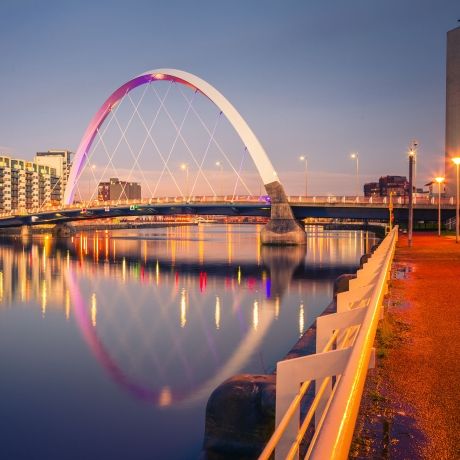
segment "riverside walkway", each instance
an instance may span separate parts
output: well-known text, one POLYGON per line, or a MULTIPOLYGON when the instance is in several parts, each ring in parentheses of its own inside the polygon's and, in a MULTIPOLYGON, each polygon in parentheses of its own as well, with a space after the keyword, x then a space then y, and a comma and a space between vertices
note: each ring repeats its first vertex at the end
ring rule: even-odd
POLYGON ((460 362, 459 358, 460 342, 460 244, 455 244, 455 237, 415 233, 413 241, 413 247, 409 249, 406 237, 402 236, 398 243, 393 265, 393 274, 389 291, 387 314, 380 327, 380 338, 377 345, 379 358, 377 368, 370 371, 355 435, 354 451, 351 456, 357 458, 391 458, 460 459, 460 362))

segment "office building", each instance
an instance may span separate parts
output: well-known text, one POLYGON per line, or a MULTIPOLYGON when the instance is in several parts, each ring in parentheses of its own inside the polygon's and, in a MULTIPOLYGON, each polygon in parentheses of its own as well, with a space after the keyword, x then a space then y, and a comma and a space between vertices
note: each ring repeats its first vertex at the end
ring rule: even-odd
POLYGON ((141 186, 139 183, 133 182, 120 181, 118 178, 110 178, 110 182, 100 182, 98 186, 98 200, 101 201, 133 200, 141 200, 141 186))
POLYGON ((368 183, 364 183, 364 196, 369 197, 376 196, 380 196, 380 190, 379 183, 377 182, 372 182, 368 183))
POLYGON ((379 182, 372 182, 364 184, 364 196, 372 196, 389 197, 391 192, 395 196, 404 196, 408 195, 409 188, 409 184, 405 176, 392 176, 388 175, 380 177, 379 182))
POLYGON ((448 195, 455 195, 456 191, 456 167, 452 161, 452 157, 460 157, 460 26, 447 32, 446 81, 446 121, 445 144, 445 160, 446 190, 448 195))

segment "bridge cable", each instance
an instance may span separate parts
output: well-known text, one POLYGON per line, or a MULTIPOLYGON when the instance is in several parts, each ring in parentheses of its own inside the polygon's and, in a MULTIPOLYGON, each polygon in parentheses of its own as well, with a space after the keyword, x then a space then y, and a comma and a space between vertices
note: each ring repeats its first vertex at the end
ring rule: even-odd
MULTIPOLYGON (((241 177, 240 174, 238 174, 236 180, 233 192, 232 201, 234 201, 237 189, 239 178, 241 177)), ((245 158, 245 154, 247 151, 247 147, 245 147, 244 150, 240 164, 239 172, 240 170, 241 172, 245 158)))
MULTIPOLYGON (((163 103, 163 108, 168 117, 173 125, 176 129, 177 133, 193 160, 196 166, 199 168, 199 164, 189 145, 184 138, 181 131, 182 131, 183 123, 181 124, 180 128, 178 127, 167 108, 163 103)), ((214 195, 216 195, 214 189, 209 181, 203 173, 202 175, 214 195)), ((187 109, 186 116, 187 116, 190 110, 191 106, 191 102, 190 101, 187 109)), ((159 98, 156 90, 153 85, 152 87, 156 94, 159 100, 159 98)), ((196 91, 191 99, 193 101, 196 91)), ((186 117, 185 116, 183 122, 184 122, 186 117)))
MULTIPOLYGON (((183 195, 181 188, 176 180, 158 146, 151 134, 152 130, 155 125, 162 107, 160 104, 150 127, 147 126, 137 109, 135 109, 141 122, 147 134, 146 142, 147 138, 151 138, 150 139, 164 165, 163 172, 160 177, 163 175, 165 170, 167 170, 175 185, 179 191, 180 195, 183 195)), ((162 99, 163 103, 166 99, 171 88, 173 82, 171 82, 165 94, 162 99)), ((158 181, 153 193, 152 192, 152 197, 156 196, 155 195, 158 184, 158 181)), ((149 81, 149 86, 151 83, 149 81)))
MULTIPOLYGON (((220 152, 235 174, 239 174, 237 169, 234 166, 232 162, 229 157, 223 149, 218 141, 213 137, 213 142, 220 152)), ((209 129, 198 112, 192 107, 193 112, 209 135, 212 135, 209 129)), ((250 196, 253 194, 242 177, 240 177, 240 181, 250 196)), ((188 98, 182 90, 181 88, 180 91, 184 99, 188 101, 188 98)))
MULTIPOLYGON (((91 150, 91 154, 89 156, 87 150, 82 157, 87 159, 81 163, 85 166, 79 171, 75 181, 77 187, 77 191, 82 201, 82 195, 80 190, 79 181, 84 171, 88 164, 92 170, 90 162, 91 158, 93 157, 98 146, 101 141, 105 151, 109 158, 109 162, 112 160, 103 140, 103 137, 113 120, 123 101, 124 96, 120 101, 120 103, 115 106, 115 110, 110 110, 111 117, 104 129, 101 135, 99 128, 97 128, 97 132, 99 136, 98 142, 97 142, 95 147, 91 150)), ((120 139, 116 148, 112 155, 112 158, 121 143, 121 139, 120 139)), ((116 171, 116 169, 112 161, 112 165, 116 171)), ((126 94, 128 90, 124 93, 126 94)))
MULTIPOLYGON (((177 183, 174 176, 169 169, 168 164, 178 140, 182 129, 187 118, 190 110, 191 102, 190 102, 181 121, 179 129, 170 117, 170 120, 176 130, 176 134, 168 153, 165 164, 162 170, 158 179, 154 191, 155 195, 158 188, 165 171, 167 169, 174 181, 179 190, 181 196, 185 198, 185 195, 182 190, 177 183)), ((152 85, 156 96, 160 102, 160 106, 166 113, 166 109, 164 103, 159 97, 158 93, 152 85)), ((175 84, 171 81, 171 85, 175 84)))
MULTIPOLYGON (((133 165, 124 184, 122 184, 122 188, 120 196, 120 200, 125 193, 125 189, 131 177, 133 169, 135 168, 137 161, 133 150, 127 139, 126 134, 137 112, 133 111, 126 125, 125 129, 123 129, 115 112, 113 116, 121 134, 121 137, 113 154, 112 159, 123 139, 128 147, 130 153, 134 160, 133 165)), ((138 108, 144 98, 146 93, 147 87, 145 87, 140 99, 137 104, 138 108)), ((92 192, 91 201, 94 195, 95 191, 92 192)), ((128 91, 124 97, 129 96, 128 91)), ((113 161, 112 164, 113 167, 113 161)))
MULTIPOLYGON (((208 142, 203 156, 201 161, 199 170, 196 175, 195 178, 190 194, 190 196, 193 196, 193 192, 194 192, 199 175, 200 172, 204 173, 202 169, 205 160, 209 151, 209 149, 212 143, 212 139, 213 139, 222 114, 222 111, 220 111, 217 116, 214 124, 211 136, 208 142)), ((215 194, 214 192, 214 196, 218 196, 215 194)))

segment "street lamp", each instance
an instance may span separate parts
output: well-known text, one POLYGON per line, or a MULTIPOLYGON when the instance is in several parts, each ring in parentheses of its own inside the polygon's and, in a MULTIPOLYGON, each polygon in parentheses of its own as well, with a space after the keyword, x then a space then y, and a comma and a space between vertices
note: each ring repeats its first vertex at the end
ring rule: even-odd
POLYGON ((223 196, 223 166, 221 162, 219 161, 218 160, 215 164, 220 170, 220 195, 223 196))
POLYGON ((456 166, 456 243, 460 242, 459 241, 459 200, 460 202, 459 184, 460 180, 459 173, 460 157, 453 157, 452 160, 456 166))
POLYGON ((189 192, 189 165, 186 163, 182 163, 180 166, 181 170, 185 171, 186 175, 186 186, 185 191, 186 189, 185 197, 184 197, 188 202, 189 196, 188 198, 189 192))
POLYGON ((438 184, 438 236, 441 236, 441 184, 444 182, 445 178, 440 176, 435 178, 435 180, 438 184))
POLYGON ((357 152, 353 153, 350 156, 351 159, 356 160, 356 184, 357 200, 358 198, 360 193, 359 182, 359 156, 357 152))
POLYGON ((416 144, 412 144, 411 148, 410 148, 408 153, 409 163, 409 192, 408 215, 408 246, 411 247, 412 245, 413 221, 413 184, 414 166, 416 154, 416 144))
POLYGON ((300 161, 304 161, 305 163, 305 197, 307 197, 308 193, 308 162, 307 157, 302 155, 299 158, 300 161))

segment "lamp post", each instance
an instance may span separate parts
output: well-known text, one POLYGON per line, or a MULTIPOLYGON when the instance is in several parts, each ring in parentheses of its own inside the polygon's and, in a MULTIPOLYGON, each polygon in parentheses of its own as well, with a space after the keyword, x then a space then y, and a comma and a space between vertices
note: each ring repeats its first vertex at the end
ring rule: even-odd
POLYGON ((351 159, 356 160, 356 186, 357 200, 358 198, 360 193, 359 184, 359 156, 357 152, 353 153, 350 156, 351 159))
POLYGON ((452 160, 456 166, 456 243, 460 242, 459 241, 459 205, 460 197, 459 184, 460 180, 459 171, 460 161, 460 157, 453 157, 452 160))
POLYGON ((307 197, 308 193, 308 161, 306 156, 303 155, 299 157, 299 160, 305 162, 305 197, 307 197))
POLYGON ((416 152, 415 146, 410 148, 408 155, 409 159, 409 192, 408 215, 408 246, 411 247, 412 245, 413 221, 413 182, 414 164, 415 160, 416 152))
POLYGON ((186 190, 185 197, 184 197, 187 202, 189 198, 189 167, 187 163, 182 163, 180 166, 181 170, 185 171, 186 175, 186 185, 185 192, 186 190))
POLYGON ((220 195, 223 196, 223 166, 221 162, 219 161, 218 160, 215 164, 220 170, 220 188, 219 186, 220 191, 220 195))
POLYGON ((440 176, 439 176, 435 178, 435 180, 438 184, 438 236, 441 236, 441 184, 444 182, 445 178, 440 176))

